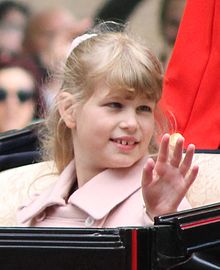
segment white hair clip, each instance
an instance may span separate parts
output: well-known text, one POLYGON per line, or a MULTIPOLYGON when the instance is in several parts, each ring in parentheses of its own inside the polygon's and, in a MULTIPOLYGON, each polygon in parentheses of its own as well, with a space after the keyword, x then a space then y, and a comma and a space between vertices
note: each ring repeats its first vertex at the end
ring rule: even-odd
POLYGON ((83 34, 83 35, 76 37, 72 42, 68 51, 67 56, 67 57, 71 54, 72 50, 76 48, 79 44, 86 40, 91 38, 95 36, 97 36, 97 34, 83 34))

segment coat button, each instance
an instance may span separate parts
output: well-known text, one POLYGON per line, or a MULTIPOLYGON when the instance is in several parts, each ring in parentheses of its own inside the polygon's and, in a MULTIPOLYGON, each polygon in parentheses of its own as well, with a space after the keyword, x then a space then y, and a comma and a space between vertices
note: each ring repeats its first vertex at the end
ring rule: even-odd
POLYGON ((90 215, 85 221, 85 226, 87 227, 91 227, 94 223, 95 219, 94 221, 94 217, 93 219, 90 215))

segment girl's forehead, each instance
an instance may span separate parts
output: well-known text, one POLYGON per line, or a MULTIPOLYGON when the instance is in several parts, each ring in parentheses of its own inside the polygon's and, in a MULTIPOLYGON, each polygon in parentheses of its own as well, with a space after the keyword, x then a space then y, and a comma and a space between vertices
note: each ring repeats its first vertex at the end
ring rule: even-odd
POLYGON ((130 100, 134 99, 137 95, 136 96, 135 91, 131 91, 123 89, 115 89, 108 91, 106 94, 107 97, 117 97, 130 100))
POLYGON ((117 98, 129 100, 133 100, 136 98, 140 98, 145 100, 149 100, 147 93, 146 93, 143 91, 138 91, 134 89, 129 89, 113 88, 109 87, 104 84, 102 84, 95 88, 93 95, 97 95, 101 98, 117 98))

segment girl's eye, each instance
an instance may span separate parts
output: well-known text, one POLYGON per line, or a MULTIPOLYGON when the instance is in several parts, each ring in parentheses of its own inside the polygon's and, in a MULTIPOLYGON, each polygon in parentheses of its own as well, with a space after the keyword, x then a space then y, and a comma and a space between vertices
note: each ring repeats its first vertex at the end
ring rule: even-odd
POLYGON ((121 103, 115 102, 110 102, 112 103, 108 103, 107 106, 114 109, 119 109, 123 107, 121 103))
POLYGON ((144 105, 142 105, 138 107, 137 110, 139 112, 152 112, 152 108, 150 106, 144 105))

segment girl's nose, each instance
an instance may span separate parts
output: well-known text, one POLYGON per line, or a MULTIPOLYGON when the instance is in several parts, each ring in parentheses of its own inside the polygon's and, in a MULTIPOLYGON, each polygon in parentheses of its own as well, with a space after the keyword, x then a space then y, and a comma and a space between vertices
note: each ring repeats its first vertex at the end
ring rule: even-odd
POLYGON ((136 113, 134 112, 128 112, 130 113, 126 113, 120 123, 120 128, 125 129, 126 129, 131 132, 137 131, 136 130, 138 126, 138 122, 137 120, 136 113))

